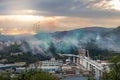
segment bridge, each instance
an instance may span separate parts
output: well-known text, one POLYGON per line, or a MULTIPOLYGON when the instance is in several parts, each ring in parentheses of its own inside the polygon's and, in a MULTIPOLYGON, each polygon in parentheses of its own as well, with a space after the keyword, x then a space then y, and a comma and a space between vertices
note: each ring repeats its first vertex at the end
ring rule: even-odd
POLYGON ((79 65, 83 66, 84 69, 90 71, 94 72, 94 77, 96 80, 100 80, 100 78, 102 75, 104 70, 104 66, 101 64, 89 58, 89 57, 77 55, 69 54, 60 54, 60 56, 64 56, 68 57, 71 61, 72 62, 79 65))

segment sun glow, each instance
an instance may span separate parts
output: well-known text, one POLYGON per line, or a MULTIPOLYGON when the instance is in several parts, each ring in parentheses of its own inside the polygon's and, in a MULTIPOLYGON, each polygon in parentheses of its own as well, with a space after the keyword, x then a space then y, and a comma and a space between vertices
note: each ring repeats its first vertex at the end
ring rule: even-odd
POLYGON ((5 16, 0 16, 0 24, 1 22, 0 29, 0 33, 6 35, 11 35, 26 34, 35 34, 34 26, 42 25, 41 28, 42 30, 53 29, 53 28, 58 20, 60 20, 65 17, 57 16, 44 16, 30 15, 3 15, 5 16))
POLYGON ((2 33, 2 35, 18 35, 31 34, 37 34, 35 32, 31 31, 32 32, 28 31, 20 31, 22 32, 18 31, 10 31, 12 32, 2 33))
POLYGON ((32 21, 33 22, 40 21, 53 20, 64 18, 64 17, 55 16, 53 17, 47 17, 43 16, 29 15, 8 15, 4 16, 0 16, 0 20, 7 19, 7 20, 11 20, 24 21, 32 21))
POLYGON ((110 9, 120 11, 120 0, 104 0, 100 1, 100 2, 95 4, 94 6, 98 8, 110 10, 112 10, 110 9))
POLYGON ((111 7, 111 9, 120 10, 120 0, 113 0, 109 2, 109 4, 111 7))
POLYGON ((10 15, 9 18, 18 20, 23 21, 41 21, 45 19, 45 17, 44 16, 40 16, 28 15, 10 15))

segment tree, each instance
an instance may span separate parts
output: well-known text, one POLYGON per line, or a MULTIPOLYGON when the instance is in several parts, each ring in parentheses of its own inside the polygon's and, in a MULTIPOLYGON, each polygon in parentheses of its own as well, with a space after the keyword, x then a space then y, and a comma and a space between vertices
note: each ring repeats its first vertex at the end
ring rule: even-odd
POLYGON ((61 58, 60 57, 59 54, 56 53, 56 48, 52 42, 50 44, 49 51, 53 54, 51 55, 57 59, 61 58))
POLYGON ((111 60, 110 62, 113 64, 110 66, 110 72, 103 75, 102 79, 105 80, 120 80, 120 55, 118 56, 117 56, 112 59, 111 60))
POLYGON ((58 77, 54 76, 51 74, 47 72, 44 72, 40 70, 40 71, 35 70, 31 70, 27 72, 25 72, 21 74, 16 78, 14 79, 17 80, 60 80, 58 77))
POLYGON ((70 54, 73 54, 78 55, 78 48, 77 47, 73 45, 74 46, 71 46, 70 50, 70 54))
POLYGON ((10 80, 10 75, 6 72, 0 72, 0 80, 10 80))

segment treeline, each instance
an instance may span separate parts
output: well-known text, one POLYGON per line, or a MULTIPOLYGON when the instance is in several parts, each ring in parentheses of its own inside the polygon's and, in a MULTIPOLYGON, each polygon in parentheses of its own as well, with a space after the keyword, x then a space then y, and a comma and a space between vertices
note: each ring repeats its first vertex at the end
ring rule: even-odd
MULTIPOLYGON (((40 60, 44 60, 48 59, 47 60, 51 58, 51 57, 55 57, 57 59, 61 59, 61 56, 60 58, 59 53, 64 54, 76 54, 77 56, 78 52, 78 48, 79 49, 77 46, 73 45, 68 47, 70 48, 66 51, 63 49, 58 49, 59 46, 56 46, 52 41, 49 45, 49 48, 46 50, 43 49, 43 50, 45 54, 46 55, 41 55, 41 53, 37 53, 36 51, 36 54, 33 54, 31 50, 29 49, 29 45, 27 45, 28 44, 24 42, 23 44, 27 46, 26 47, 28 48, 28 51, 27 52, 23 52, 22 48, 21 50, 21 45, 19 45, 15 44, 8 47, 3 47, 5 48, 1 51, 0 52, 0 59, 7 59, 9 64, 10 63, 11 63, 15 61, 21 62, 22 61, 29 63, 35 62, 40 60), (10 55, 10 53, 15 53, 18 52, 22 52, 23 54, 24 55, 13 56, 15 55, 10 55), (68 51, 70 52, 67 52, 68 51)), ((119 55, 119 53, 116 53, 116 52, 105 49, 103 49, 99 48, 97 44, 96 44, 94 40, 89 41, 88 43, 81 45, 84 46, 83 48, 89 51, 89 54, 92 59, 97 60, 97 59, 104 60, 108 60, 112 58, 114 56, 119 55)), ((63 44, 62 47, 64 48, 63 44)))
POLYGON ((120 53, 110 50, 106 49, 102 49, 98 47, 98 45, 94 42, 96 41, 93 40, 89 41, 86 45, 85 43, 86 46, 84 48, 89 51, 89 54, 92 59, 96 60, 100 59, 101 60, 110 60, 112 58, 114 58, 112 57, 120 54, 120 53))
POLYGON ((120 80, 120 55, 113 57, 110 61, 110 63, 112 63, 110 66, 110 72, 104 72, 102 78, 102 80, 120 80))
POLYGON ((35 70, 31 70, 29 71, 23 72, 19 74, 14 75, 14 77, 10 77, 11 74, 6 73, 5 75, 5 73, 1 73, 0 76, 0 80, 60 80, 60 78, 51 74, 47 72, 44 72, 40 70, 40 71, 35 70))
POLYGON ((32 55, 34 54, 28 53, 23 53, 23 55, 18 55, 16 56, 8 54, 4 54, 1 58, 1 59, 5 59, 9 60, 5 63, 9 63, 20 62, 25 62, 29 64, 29 63, 33 63, 39 61, 51 59, 49 58, 51 57, 43 56, 40 54, 32 55))
POLYGON ((40 54, 33 54, 31 51, 27 52, 23 52, 23 50, 21 50, 21 46, 16 44, 12 45, 8 47, 3 47, 5 48, 1 51, 0 52, 0 56, 1 54, 0 59, 0 60, 5 59, 8 61, 4 63, 8 63, 21 62, 27 62, 29 65, 29 63, 33 63, 37 61, 41 61, 39 60, 43 61, 41 60, 47 60, 51 58, 49 56, 45 56, 40 54), (23 54, 19 54, 17 56, 17 53, 19 53, 20 52, 23 54), (16 54, 16 55, 12 55, 11 53, 16 54))

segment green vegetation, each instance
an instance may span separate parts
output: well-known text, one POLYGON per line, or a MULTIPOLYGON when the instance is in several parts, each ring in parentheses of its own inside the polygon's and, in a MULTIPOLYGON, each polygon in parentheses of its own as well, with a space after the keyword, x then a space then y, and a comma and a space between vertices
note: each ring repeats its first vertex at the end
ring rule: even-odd
POLYGON ((24 72, 13 78, 10 78, 10 75, 6 74, 7 75, 4 74, 0 75, 0 80, 59 80, 61 79, 47 72, 39 71, 32 70, 24 72))
POLYGON ((32 52, 26 52, 26 53, 22 51, 20 45, 15 44, 13 45, 12 45, 8 47, 4 47, 4 50, 0 51, 1 56, 0 59, 6 59, 9 61, 6 63, 22 62, 27 62, 28 64, 31 63, 42 60, 47 60, 51 58, 48 56, 44 56, 40 54, 32 54, 32 52), (19 55, 21 54, 15 55, 11 55, 11 53, 19 53, 20 52, 23 54, 19 55))
POLYGON ((89 51, 90 57, 95 60, 98 60, 96 59, 101 60, 109 60, 115 56, 120 54, 120 53, 115 52, 110 50, 104 49, 99 48, 95 41, 93 40, 89 41, 87 44, 83 44, 87 46, 85 46, 85 49, 89 51))
MULTIPOLYGON (((28 64, 31 63, 42 60, 50 59, 50 58, 52 54, 52 57, 55 57, 57 59, 62 59, 59 55, 58 53, 65 54, 63 53, 68 54, 68 53, 71 54, 76 54, 77 56, 78 52, 78 48, 77 47, 73 45, 69 48, 69 52, 65 52, 62 48, 62 50, 58 50, 54 43, 52 41, 49 45, 49 49, 48 47, 47 51, 43 49, 44 51, 44 52, 49 55, 48 56, 44 56, 39 53, 33 54, 32 51, 27 43, 23 41, 23 44, 27 47, 29 51, 23 52, 22 47, 21 49, 21 45, 17 45, 16 43, 13 45, 6 47, 8 46, 4 47, 4 48, 1 52, 0 50, 0 55, 1 55, 0 59, 7 59, 8 61, 8 63, 13 63, 14 61, 19 62, 27 62, 28 64), (22 52, 23 54, 24 55, 13 56, 15 55, 10 55, 10 53, 18 53, 16 52, 22 52), (51 54, 50 56, 48 53, 52 53, 51 54)), ((82 44, 86 50, 88 50, 90 54, 90 57, 95 60, 99 59, 102 60, 109 60, 114 56, 118 55, 119 54, 113 51, 105 50, 104 50, 98 47, 98 46, 94 40, 89 41, 87 44, 82 44)))
POLYGON ((0 72, 0 80, 10 80, 10 77, 8 73, 6 72, 0 72))
POLYGON ((57 59, 59 59, 59 56, 56 51, 55 45, 52 43, 50 43, 49 51, 53 54, 51 55, 57 59))
POLYGON ((118 56, 117 56, 110 60, 111 63, 113 63, 110 67, 110 72, 109 73, 105 72, 103 75, 102 80, 120 80, 120 55, 118 56))
POLYGON ((57 60, 64 60, 63 57, 59 56, 59 54, 73 54, 77 55, 78 53, 78 48, 75 46, 71 46, 69 50, 69 52, 65 52, 64 50, 59 50, 56 48, 54 43, 52 42, 48 45, 50 45, 48 49, 48 52, 46 52, 46 55, 49 51, 51 53, 52 57, 53 57, 57 60))
POLYGON ((23 53, 23 55, 20 55, 16 56, 8 54, 4 54, 2 58, 9 60, 8 61, 8 63, 20 62, 24 62, 31 63, 42 60, 48 59, 50 59, 39 54, 35 55, 34 55, 30 53, 23 53))
POLYGON ((45 72, 41 71, 37 71, 31 70, 33 71, 25 72, 21 74, 16 78, 14 79, 17 80, 61 80, 57 77, 52 75, 52 74, 45 72))

